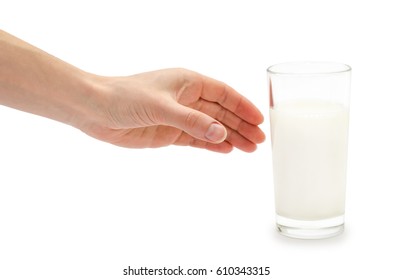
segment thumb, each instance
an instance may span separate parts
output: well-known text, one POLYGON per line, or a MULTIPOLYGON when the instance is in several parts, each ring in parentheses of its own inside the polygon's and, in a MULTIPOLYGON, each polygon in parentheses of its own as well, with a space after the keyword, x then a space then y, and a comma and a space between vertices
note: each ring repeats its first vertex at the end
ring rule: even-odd
POLYGON ((166 118, 168 125, 174 126, 184 131, 193 137, 206 141, 214 143, 220 143, 224 141, 227 137, 227 133, 226 129, 223 125, 213 118, 208 115, 194 109, 184 106, 180 104, 176 104, 174 107, 170 108, 170 111, 166 118))

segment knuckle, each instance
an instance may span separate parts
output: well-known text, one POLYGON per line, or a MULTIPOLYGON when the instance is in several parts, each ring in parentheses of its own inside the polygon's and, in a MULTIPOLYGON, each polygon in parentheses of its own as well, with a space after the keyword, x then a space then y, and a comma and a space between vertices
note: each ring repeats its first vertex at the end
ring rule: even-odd
POLYGON ((219 108, 216 114, 216 120, 217 118, 220 122, 221 121, 225 120, 227 114, 227 110, 222 107, 220 108, 219 108))
POLYGON ((193 111, 190 111, 187 115, 186 119, 185 120, 185 127, 188 129, 192 129, 197 125, 198 121, 200 118, 199 114, 193 111))

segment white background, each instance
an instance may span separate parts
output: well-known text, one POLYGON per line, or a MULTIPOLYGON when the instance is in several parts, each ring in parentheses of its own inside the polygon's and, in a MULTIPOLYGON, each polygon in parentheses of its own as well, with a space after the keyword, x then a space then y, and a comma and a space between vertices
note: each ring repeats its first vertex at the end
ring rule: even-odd
POLYGON ((122 276, 123 268, 129 266, 203 268, 214 271, 220 266, 270 266, 271 275, 263 277, 218 277, 212 273, 207 277, 182 277, 186 279, 388 279, 392 274, 390 254, 393 248, 392 212, 392 146, 393 42, 391 38, 393 22, 392 9, 388 1, 281 1, 116 1, 8 1, 0 0, 0 24, 1 28, 82 69, 102 75, 124 75, 170 67, 185 67, 228 83, 256 104, 266 116, 266 122, 261 127, 269 138, 256 152, 248 154, 237 151, 225 155, 184 147, 137 150, 123 149, 92 139, 75 129, 59 123, 0 106, 0 279, 176 279, 176 277, 138 277, 122 276), (322 241, 301 241, 282 237, 275 230, 267 90, 265 69, 271 64, 299 60, 321 60, 347 63, 353 67, 349 153, 346 230, 342 236, 322 241))

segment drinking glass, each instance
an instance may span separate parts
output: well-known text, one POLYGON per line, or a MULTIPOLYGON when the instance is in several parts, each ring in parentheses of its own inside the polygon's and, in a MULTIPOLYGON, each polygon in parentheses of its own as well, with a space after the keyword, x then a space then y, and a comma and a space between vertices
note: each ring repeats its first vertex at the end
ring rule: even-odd
POLYGON ((277 228, 280 233, 290 237, 306 239, 314 239, 325 238, 337 235, 343 232, 344 224, 347 153, 351 66, 345 64, 328 62, 293 62, 273 65, 267 69, 269 90, 270 108, 270 119, 273 171, 277 228))

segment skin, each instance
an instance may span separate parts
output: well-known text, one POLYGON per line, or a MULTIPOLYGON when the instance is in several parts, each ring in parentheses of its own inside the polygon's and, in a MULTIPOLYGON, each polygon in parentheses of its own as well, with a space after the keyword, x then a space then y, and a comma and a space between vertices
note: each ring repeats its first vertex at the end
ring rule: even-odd
POLYGON ((186 69, 166 69, 122 77, 105 77, 86 72, 59 59, 5 32, 0 29, 0 104, 55 120, 70 125, 99 140, 127 148, 154 148, 172 145, 190 146, 223 153, 230 152, 234 147, 246 152, 252 152, 264 141, 265 135, 258 126, 263 122, 263 116, 256 106, 236 91, 224 83, 186 69))

